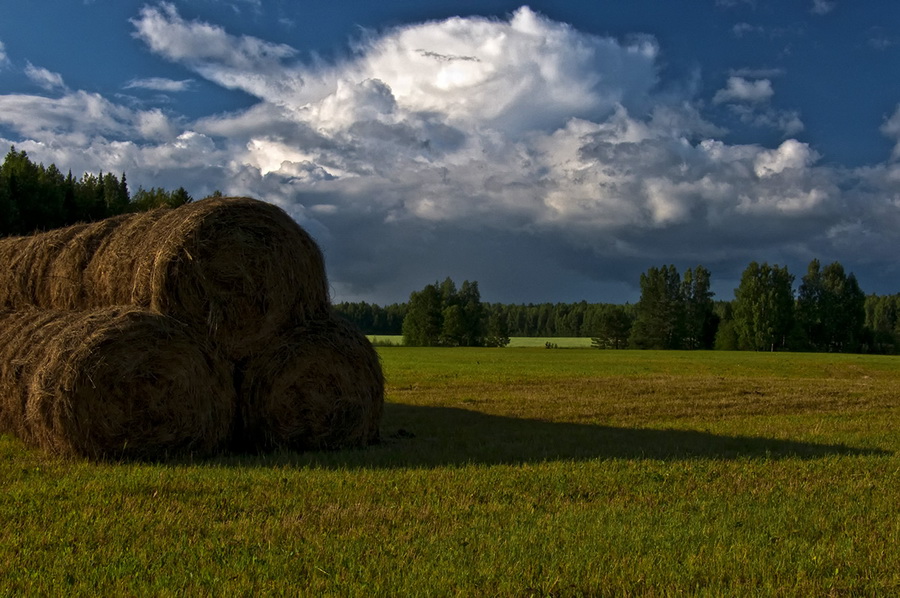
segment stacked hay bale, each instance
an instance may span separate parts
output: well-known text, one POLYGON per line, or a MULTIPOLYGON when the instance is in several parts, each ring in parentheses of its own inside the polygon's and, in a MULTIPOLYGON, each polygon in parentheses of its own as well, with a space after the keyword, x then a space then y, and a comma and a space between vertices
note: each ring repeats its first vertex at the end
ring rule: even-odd
POLYGON ((236 403, 230 369, 224 360, 211 358, 212 352, 183 325, 173 319, 133 308, 110 308, 88 311, 25 310, 0 314, 0 430, 10 431, 29 444, 58 454, 105 458, 156 458, 185 453, 209 454, 219 450, 231 433, 236 403))
MULTIPOLYGON (((200 345, 209 348, 212 361, 223 360, 230 373, 233 407, 228 441, 217 440, 219 446, 302 449, 364 445, 376 440, 383 402, 383 380, 377 356, 363 335, 332 317, 322 254, 310 236, 277 206, 246 198, 215 198, 172 209, 126 215, 31 236, 0 240, 0 264, 7 264, 5 273, 0 268, 0 309, 7 312, 28 309, 86 311, 126 305, 179 322, 200 345)), ((0 426, 28 439, 37 437, 11 422, 13 410, 0 411, 0 426)), ((3 358, 2 392, 10 393, 12 367, 3 358)), ((6 348, 7 334, 0 336, 0 357, 6 348)))
POLYGON ((9 264, 0 286, 0 310, 32 306, 48 309, 75 310, 120 305, 132 305, 170 316, 208 334, 211 340, 231 358, 240 359, 267 345, 283 326, 325 317, 329 311, 328 288, 321 252, 308 234, 277 206, 246 198, 214 198, 176 208, 125 215, 90 224, 81 224, 28 237, 0 239, 0 264, 9 264))
POLYGON ((236 436, 237 445, 256 450, 286 447, 299 450, 343 446, 364 446, 377 440, 384 398, 384 381, 379 359, 367 338, 349 324, 336 316, 319 320, 313 320, 278 337, 269 348, 248 361, 238 391, 243 400, 238 420, 244 425, 236 436))

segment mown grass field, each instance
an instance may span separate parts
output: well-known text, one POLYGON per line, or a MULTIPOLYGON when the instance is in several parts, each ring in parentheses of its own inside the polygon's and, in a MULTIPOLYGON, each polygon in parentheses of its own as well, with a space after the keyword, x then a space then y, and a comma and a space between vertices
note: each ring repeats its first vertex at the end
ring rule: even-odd
POLYGON ((477 349, 422 349, 391 347, 380 349, 389 384, 381 445, 361 450, 162 464, 93 464, 53 459, 26 449, 11 437, 0 438, 0 595, 600 596, 605 595, 807 596, 900 595, 900 360, 894 357, 839 355, 477 349))

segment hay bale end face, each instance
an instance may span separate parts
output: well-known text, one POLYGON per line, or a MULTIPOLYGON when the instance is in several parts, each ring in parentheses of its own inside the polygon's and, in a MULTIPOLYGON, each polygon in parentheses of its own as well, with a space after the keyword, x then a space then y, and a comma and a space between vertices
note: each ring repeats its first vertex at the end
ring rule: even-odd
POLYGON ((235 443, 238 448, 260 450, 284 449, 293 450, 324 449, 365 446, 377 441, 384 400, 384 380, 379 357, 365 336, 342 319, 332 316, 306 325, 280 337, 279 342, 267 351, 250 359, 244 372, 244 381, 239 394, 239 427, 235 443))
POLYGON ((33 306, 50 309, 92 309, 117 305, 131 305, 171 316, 205 332, 229 356, 238 360, 256 352, 281 330, 327 315, 330 301, 322 254, 313 239, 285 212, 272 204, 248 198, 210 198, 176 208, 127 215, 26 237, 0 239, 0 261, 11 265, 6 272, 0 272, 0 309, 15 310, 33 306))
POLYGON ((97 459, 158 459, 187 453, 206 455, 222 450, 230 434, 236 405, 232 368, 179 323, 167 317, 131 308, 113 308, 82 312, 26 311, 0 314, 0 430, 14 434, 27 443, 61 455, 74 455, 97 459))

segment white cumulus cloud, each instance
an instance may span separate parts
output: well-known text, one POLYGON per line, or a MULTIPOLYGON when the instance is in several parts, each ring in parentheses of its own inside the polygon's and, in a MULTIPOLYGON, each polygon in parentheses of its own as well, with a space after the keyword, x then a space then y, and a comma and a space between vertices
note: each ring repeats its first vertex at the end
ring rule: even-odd
POLYGON ((713 98, 714 103, 725 103, 734 102, 755 103, 766 102, 770 100, 774 94, 770 79, 763 79, 751 80, 738 76, 731 76, 728 80, 725 88, 718 91, 713 98))
POLYGON ((792 139, 784 142, 776 149, 761 151, 754 160, 754 170, 757 176, 763 178, 775 175, 783 172, 787 169, 803 169, 812 164, 818 157, 816 153, 810 149, 808 145, 792 139))

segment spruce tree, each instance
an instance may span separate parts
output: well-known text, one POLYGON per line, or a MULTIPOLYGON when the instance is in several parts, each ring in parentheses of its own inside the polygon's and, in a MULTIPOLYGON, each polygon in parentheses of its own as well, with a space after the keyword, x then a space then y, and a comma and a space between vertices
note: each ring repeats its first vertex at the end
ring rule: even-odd
POLYGON ((681 277, 673 264, 659 268, 652 267, 640 277, 641 296, 636 306, 636 316, 632 327, 629 341, 632 346, 643 349, 676 349, 681 348, 683 336, 684 314, 684 304, 681 285, 681 277))

